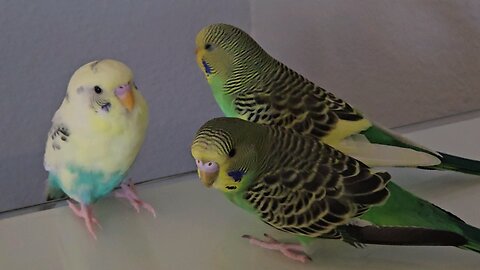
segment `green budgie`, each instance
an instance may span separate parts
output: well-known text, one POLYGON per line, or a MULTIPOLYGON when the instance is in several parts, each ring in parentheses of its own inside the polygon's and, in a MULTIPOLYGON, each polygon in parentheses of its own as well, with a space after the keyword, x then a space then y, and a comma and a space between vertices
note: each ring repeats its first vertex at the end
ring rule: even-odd
POLYGON ((44 163, 45 168, 49 173, 47 184, 48 199, 55 199, 67 195, 80 204, 79 208, 71 201, 67 201, 70 207, 76 215, 83 218, 90 234, 96 239, 92 224, 98 224, 97 219, 93 217, 91 205, 100 198, 107 195, 120 184, 121 189, 114 193, 116 197, 126 198, 138 212, 141 205, 155 216, 155 212, 152 206, 138 198, 132 184, 121 183, 127 171, 134 161, 143 143, 148 125, 148 107, 143 97, 134 84, 132 71, 124 64, 116 60, 106 59, 88 63, 79 68, 72 76, 69 83, 66 95, 60 107, 54 115, 45 150, 44 163))
MULTIPOLYGON (((341 239, 355 246, 367 244, 453 246, 480 252, 480 230, 467 224, 456 216, 406 191, 390 181, 390 175, 385 172, 375 172, 363 163, 325 144, 310 136, 304 136, 293 130, 249 122, 238 118, 217 118, 205 123, 197 132, 191 147, 191 152, 196 162, 199 178, 208 187, 213 187, 223 192, 228 199, 238 206, 254 214, 263 221, 277 229, 293 234, 303 242, 316 238, 328 238, 341 239)), ((265 241, 246 235, 252 244, 280 251, 289 258, 304 262, 309 259, 299 244, 284 244, 268 236, 265 241)))
POLYGON ((245 32, 233 26, 224 24, 214 24, 201 29, 196 38, 196 59, 210 86, 215 99, 226 117, 235 117, 254 122, 291 128, 301 133, 314 136, 333 147, 371 166, 386 166, 417 167, 426 169, 451 170, 478 175, 480 175, 480 162, 435 151, 410 141, 372 122, 352 106, 303 77, 269 55, 245 32))

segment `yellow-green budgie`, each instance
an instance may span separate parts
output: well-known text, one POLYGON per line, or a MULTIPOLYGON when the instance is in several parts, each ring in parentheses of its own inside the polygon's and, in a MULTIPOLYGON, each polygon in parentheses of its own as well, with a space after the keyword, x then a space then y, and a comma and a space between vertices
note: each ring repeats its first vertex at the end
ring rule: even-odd
MULTIPOLYGON (((396 245, 449 246, 480 252, 480 229, 467 224, 456 216, 412 194, 395 184, 387 172, 379 172, 310 136, 304 136, 291 129, 254 123, 236 118, 216 118, 207 122, 197 131, 191 147, 191 152, 196 161, 199 177, 205 185, 219 190, 232 202, 277 229, 292 234, 303 242, 319 238, 331 238, 340 239, 355 246, 366 244, 396 245)), ((304 262, 309 259, 300 245, 282 243, 268 236, 265 241, 246 235, 252 244, 281 252, 289 258, 304 262)))
POLYGON ((91 205, 99 199, 108 194, 120 184, 121 188, 114 196, 126 198, 138 212, 141 205, 155 216, 154 208, 138 198, 132 184, 122 183, 123 178, 134 161, 143 143, 148 125, 148 108, 146 102, 134 83, 132 71, 124 64, 116 60, 106 59, 87 63, 74 72, 69 82, 66 95, 60 107, 54 115, 46 144, 44 159, 44 167, 48 171, 47 190, 49 199, 60 197, 65 194, 79 203, 79 208, 71 201, 67 201, 70 207, 76 215, 83 218, 90 234, 96 239, 92 224, 98 224, 97 220, 93 217, 91 205))
POLYGON ((303 134, 315 136, 324 142, 362 161, 370 166, 400 166, 442 170, 451 170, 480 175, 480 162, 435 151, 410 141, 372 122, 352 106, 323 89, 272 57, 259 46, 247 33, 236 27, 225 24, 213 24, 201 29, 196 38, 196 59, 210 86, 215 99, 226 116, 235 117, 254 122, 291 128, 303 134))

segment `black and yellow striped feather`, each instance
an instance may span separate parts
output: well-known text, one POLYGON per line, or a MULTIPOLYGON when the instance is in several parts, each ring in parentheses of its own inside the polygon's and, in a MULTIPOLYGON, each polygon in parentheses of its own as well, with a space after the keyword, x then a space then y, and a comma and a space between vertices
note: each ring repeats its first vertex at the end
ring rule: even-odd
POLYGON ((362 161, 370 166, 389 166, 412 167, 441 170, 451 170, 480 175, 480 161, 467 159, 431 150, 408 140, 370 121, 360 112, 341 99, 310 81, 271 56, 261 48, 255 40, 239 28, 225 24, 213 24, 202 29, 196 37, 197 48, 201 51, 197 56, 197 61, 210 67, 213 72, 206 75, 216 101, 226 116, 239 118, 257 123, 279 126, 292 129, 304 135, 310 135, 362 161), (201 48, 207 44, 209 48, 208 52, 201 48))
MULTIPOLYGON (((242 147, 242 145, 254 145, 250 158, 256 160, 255 164, 247 164, 248 160, 243 161, 244 167, 250 170, 251 179, 242 180, 247 185, 234 195, 246 200, 264 222, 280 230, 311 237, 321 237, 336 238, 340 237, 336 227, 347 224, 354 218, 362 214, 372 206, 381 204, 388 198, 388 191, 385 187, 390 178, 390 174, 381 172, 375 173, 362 163, 309 136, 303 136, 295 131, 274 126, 261 125, 235 118, 218 118, 208 122, 198 131, 193 143, 193 148, 200 144, 207 146, 217 152, 220 160, 227 158, 229 149, 242 147)), ((222 168, 229 171, 233 168, 222 168)))

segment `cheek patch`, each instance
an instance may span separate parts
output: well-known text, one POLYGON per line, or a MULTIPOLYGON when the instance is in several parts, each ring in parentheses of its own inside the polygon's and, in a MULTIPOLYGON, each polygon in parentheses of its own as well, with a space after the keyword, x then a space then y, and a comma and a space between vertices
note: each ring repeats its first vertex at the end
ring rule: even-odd
POLYGON ((241 181, 243 176, 244 176, 244 172, 240 170, 236 171, 232 171, 228 172, 228 175, 233 178, 233 179, 235 182, 239 182, 241 181))
POLYGON ((211 68, 204 59, 203 61, 202 59, 202 63, 204 67, 205 73, 209 75, 211 74, 211 68))

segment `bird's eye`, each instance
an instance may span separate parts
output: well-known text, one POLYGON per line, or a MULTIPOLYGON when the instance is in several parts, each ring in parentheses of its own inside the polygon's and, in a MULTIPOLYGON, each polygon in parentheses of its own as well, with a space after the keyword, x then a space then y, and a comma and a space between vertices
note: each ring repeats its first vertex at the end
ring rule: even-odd
POLYGON ((204 48, 206 49, 204 50, 211 51, 214 49, 214 48, 212 44, 208 43, 206 43, 204 48))
POLYGON ((233 148, 229 151, 228 155, 230 158, 234 157, 236 153, 236 149, 234 148, 233 148))
POLYGON ((219 168, 218 164, 216 162, 210 161, 202 164, 202 162, 197 162, 197 167, 202 171, 211 173, 213 172, 217 172, 219 168))
POLYGON ((98 87, 100 86, 95 86, 94 89, 95 93, 100 94, 103 92, 102 88, 98 87))

